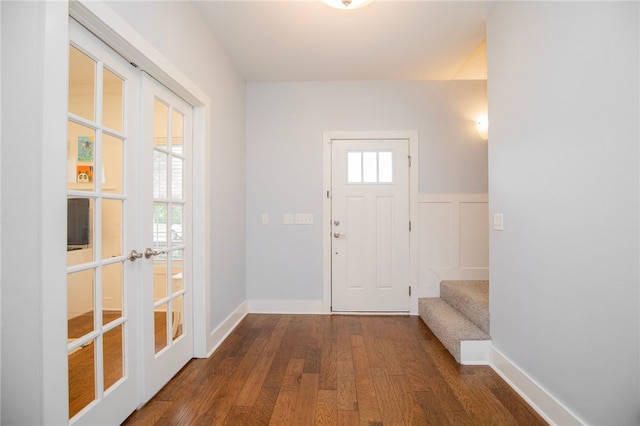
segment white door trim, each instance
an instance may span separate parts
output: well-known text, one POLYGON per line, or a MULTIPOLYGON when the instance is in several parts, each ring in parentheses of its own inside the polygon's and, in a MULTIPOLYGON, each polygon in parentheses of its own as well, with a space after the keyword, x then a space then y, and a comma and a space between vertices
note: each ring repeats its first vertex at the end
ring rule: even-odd
POLYGON ((418 144, 418 131, 328 131, 323 133, 323 213, 322 218, 323 232, 323 312, 331 314, 331 199, 328 195, 331 190, 332 159, 331 140, 345 140, 406 139, 409 143, 409 154, 411 158, 411 166, 409 172, 409 215, 413 227, 410 236, 410 284, 412 288, 412 294, 410 298, 410 314, 417 314, 418 308, 417 290, 418 284, 418 235, 417 229, 418 209, 418 173, 419 169, 418 144))
POLYGON ((211 103, 210 98, 175 65, 168 60, 154 47, 102 1, 94 0, 76 0, 69 3, 69 14, 122 56, 152 76, 162 84, 192 105, 194 121, 193 132, 193 176, 203 176, 203 179, 194 179, 193 192, 193 228, 200 230, 193 233, 193 303, 194 333, 194 357, 206 357, 208 350, 214 343, 211 338, 210 287, 206 284, 210 282, 210 227, 208 219, 210 215, 209 190, 210 174, 207 165, 209 158, 209 144, 205 142, 210 140, 210 119, 211 103))

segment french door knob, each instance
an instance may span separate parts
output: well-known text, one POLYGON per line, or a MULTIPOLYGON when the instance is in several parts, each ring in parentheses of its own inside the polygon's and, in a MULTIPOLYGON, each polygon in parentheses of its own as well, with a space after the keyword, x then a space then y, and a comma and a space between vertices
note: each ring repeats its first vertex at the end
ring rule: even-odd
POLYGON ((164 253, 164 251, 160 251, 152 250, 151 248, 147 247, 144 253, 145 258, 149 259, 150 258, 153 256, 156 256, 160 254, 164 253))
POLYGON ((137 259, 139 259, 143 257, 143 253, 139 253, 134 249, 132 249, 127 259, 133 262, 137 259))
POLYGON ((339 238, 347 236, 345 235, 347 234, 343 234, 335 232, 334 235, 333 233, 334 238, 339 238))

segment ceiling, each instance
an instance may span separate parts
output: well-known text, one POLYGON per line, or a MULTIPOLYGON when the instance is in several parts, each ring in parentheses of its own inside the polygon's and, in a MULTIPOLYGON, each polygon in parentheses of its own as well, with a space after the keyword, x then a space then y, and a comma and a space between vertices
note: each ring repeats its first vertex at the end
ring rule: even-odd
POLYGON ((208 0, 193 2, 215 36, 231 57, 247 81, 327 81, 350 80, 450 80, 485 38, 485 19, 489 2, 479 1, 428 1, 377 0, 359 9, 346 11, 330 8, 318 0, 253 1, 235 0, 208 0))

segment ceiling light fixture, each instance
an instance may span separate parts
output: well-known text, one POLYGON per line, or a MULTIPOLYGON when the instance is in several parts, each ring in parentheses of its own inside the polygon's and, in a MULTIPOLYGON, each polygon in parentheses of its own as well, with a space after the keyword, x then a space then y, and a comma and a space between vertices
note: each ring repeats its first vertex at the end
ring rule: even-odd
POLYGON ((359 8, 369 3, 372 0, 321 0, 327 5, 337 9, 346 10, 351 10, 359 8))

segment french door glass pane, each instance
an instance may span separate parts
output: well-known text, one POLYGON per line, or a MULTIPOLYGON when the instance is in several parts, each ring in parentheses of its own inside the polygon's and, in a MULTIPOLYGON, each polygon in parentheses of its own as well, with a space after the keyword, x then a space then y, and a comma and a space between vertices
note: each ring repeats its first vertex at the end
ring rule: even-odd
POLYGON ((123 262, 115 263, 103 266, 102 271, 102 308, 103 324, 106 324, 121 317, 123 313, 123 262))
POLYGON ((184 288, 183 281, 183 271, 182 250, 176 250, 172 251, 171 262, 172 286, 172 293, 182 290, 184 288))
POLYGON ((167 297, 167 280, 168 260, 166 257, 158 259, 159 256, 156 256, 153 261, 153 271, 154 293, 154 302, 156 302, 166 297, 167 297))
POLYGON ((175 154, 182 155, 184 152, 183 145, 184 123, 184 119, 183 115, 173 109, 172 114, 172 131, 171 152, 175 154))
POLYGON ((70 46, 69 69, 69 112, 91 121, 95 121, 95 88, 96 62, 74 46, 70 46))
POLYGON ((123 132, 123 119, 124 107, 123 103, 124 97, 124 81, 114 73, 105 67, 103 70, 103 126, 119 132, 123 132))
POLYGON ((103 375, 104 389, 107 390, 123 376, 123 368, 124 364, 123 359, 123 325, 119 325, 103 334, 103 350, 104 370, 103 375))
POLYGON ((173 299, 172 304, 172 340, 175 340, 180 337, 183 333, 183 323, 184 301, 184 297, 181 295, 173 299))
POLYGON ((89 128, 70 121, 68 123, 68 180, 68 189, 77 190, 94 191, 94 160, 95 136, 95 130, 89 128))
POLYGON ((123 201, 111 199, 102 199, 102 258, 105 259, 121 256, 123 252, 122 245, 123 201))
POLYGON ((68 274, 67 283, 68 337, 70 342, 79 338, 94 330, 94 312, 95 308, 94 303, 95 286, 94 277, 94 268, 70 274, 68 274))
POLYGON ((168 247, 168 225, 169 221, 167 215, 167 203, 154 203, 153 210, 153 248, 156 250, 164 249, 168 247))
POLYGON ((114 194, 123 194, 123 175, 124 153, 124 143, 122 139, 104 134, 102 141, 102 164, 103 170, 101 178, 103 183, 102 188, 103 192, 114 194))
POLYGON ((166 148, 168 144, 168 106, 164 103, 157 99, 154 99, 154 145, 166 148))
POLYGON ((180 246, 184 244, 183 239, 183 206, 174 204, 171 208, 171 246, 180 246))
POLYGON ((164 304, 154 310, 154 322, 155 344, 155 353, 157 353, 167 346, 167 320, 168 304, 164 304))
POLYGON ((87 345, 69 352, 68 359, 69 412, 69 417, 71 418, 94 400, 96 396, 95 369, 95 341, 91 340, 87 345))
POLYGON ((176 261, 182 261, 183 259, 184 254, 184 250, 172 250, 171 253, 171 258, 176 261))
POLYGON ((69 197, 67 203, 67 265, 69 267, 91 262, 94 260, 93 242, 94 216, 94 199, 90 198, 74 197, 69 197))
POLYGON ((155 150, 154 151, 153 184, 153 195, 154 199, 166 199, 167 197, 168 164, 168 154, 155 150))
POLYGON ((171 198, 174 200, 182 200, 183 196, 183 167, 184 161, 180 158, 176 157, 172 157, 171 172, 171 188, 172 194, 171 198))

